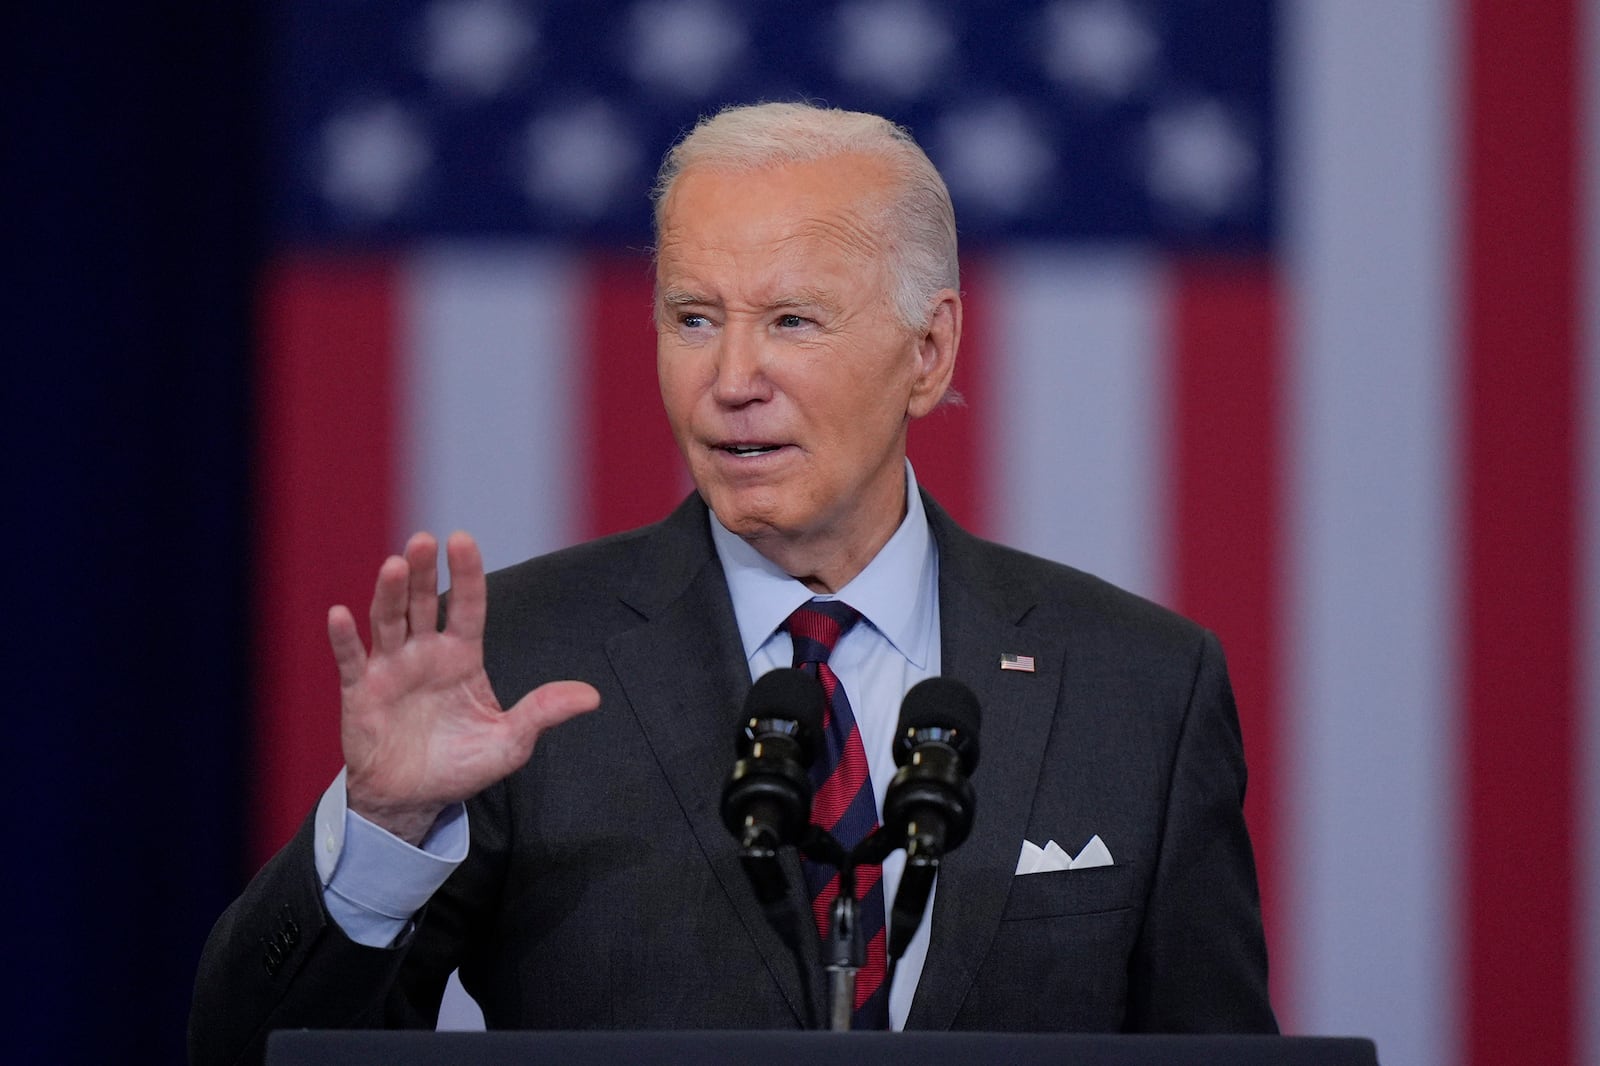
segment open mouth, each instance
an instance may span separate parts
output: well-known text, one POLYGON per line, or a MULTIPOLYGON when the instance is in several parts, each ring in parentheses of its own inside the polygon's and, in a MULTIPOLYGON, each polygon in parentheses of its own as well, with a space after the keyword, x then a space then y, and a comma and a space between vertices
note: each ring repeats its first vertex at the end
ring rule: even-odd
POLYGON ((746 457, 764 455, 778 450, 783 446, 772 444, 726 444, 718 446, 721 450, 738 457, 746 457))

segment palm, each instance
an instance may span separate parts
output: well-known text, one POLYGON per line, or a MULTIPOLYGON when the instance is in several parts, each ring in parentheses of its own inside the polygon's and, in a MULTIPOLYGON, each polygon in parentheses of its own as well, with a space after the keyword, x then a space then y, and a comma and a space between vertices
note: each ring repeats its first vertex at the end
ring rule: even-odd
POLYGON ((523 765, 542 731, 598 704, 598 693, 580 682, 557 682, 540 687, 503 712, 482 666, 482 643, 485 595, 482 560, 469 535, 457 533, 447 543, 454 598, 445 630, 437 629, 436 542, 424 533, 412 537, 402 557, 390 557, 380 569, 371 608, 372 646, 370 656, 362 646, 351 612, 340 606, 329 612, 329 631, 342 682, 341 733, 350 808, 408 839, 420 839, 441 809, 473 795, 523 765))

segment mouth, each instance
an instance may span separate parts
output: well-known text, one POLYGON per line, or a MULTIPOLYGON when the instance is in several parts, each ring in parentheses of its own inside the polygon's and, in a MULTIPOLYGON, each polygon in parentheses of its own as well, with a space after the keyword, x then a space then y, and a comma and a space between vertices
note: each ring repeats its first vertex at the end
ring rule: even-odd
POLYGON ((755 457, 770 454, 780 450, 785 446, 778 444, 735 442, 714 445, 715 449, 739 458, 755 457))

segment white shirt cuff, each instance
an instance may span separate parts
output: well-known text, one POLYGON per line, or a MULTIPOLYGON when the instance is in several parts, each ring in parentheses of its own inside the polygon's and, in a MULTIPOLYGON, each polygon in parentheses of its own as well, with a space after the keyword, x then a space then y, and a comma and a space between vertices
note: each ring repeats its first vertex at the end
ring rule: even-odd
POLYGON ((465 806, 459 803, 443 811, 419 849, 347 808, 346 771, 342 770, 319 801, 315 821, 315 863, 329 913, 349 938, 368 946, 387 947, 405 932, 412 918, 468 855, 469 835, 465 806))

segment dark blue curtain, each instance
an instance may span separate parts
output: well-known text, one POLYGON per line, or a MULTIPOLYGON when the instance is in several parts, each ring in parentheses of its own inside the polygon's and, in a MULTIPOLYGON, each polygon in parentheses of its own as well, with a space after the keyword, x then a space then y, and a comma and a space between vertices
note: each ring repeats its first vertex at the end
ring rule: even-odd
POLYGON ((5 20, 6 236, 5 409, 9 568, 15 579, 4 683, 7 928, 5 1059, 21 1063, 176 1063, 184 1059, 183 1034, 196 959, 208 927, 242 883, 247 590, 250 294, 259 251, 258 136, 263 8, 241 3, 79 4, 15 4, 5 20))

